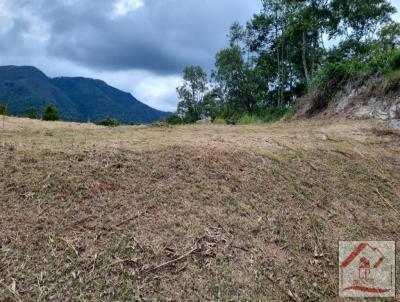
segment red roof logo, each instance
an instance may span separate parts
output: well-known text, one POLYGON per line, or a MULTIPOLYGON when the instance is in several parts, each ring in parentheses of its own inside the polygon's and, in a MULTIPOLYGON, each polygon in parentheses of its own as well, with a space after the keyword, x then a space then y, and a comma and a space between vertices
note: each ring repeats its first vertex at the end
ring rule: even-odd
MULTIPOLYGON (((361 242, 354 248, 354 242, 348 244, 352 244, 353 248, 347 249, 346 250, 339 265, 340 275, 340 292, 342 296, 346 296, 346 292, 355 297, 364 297, 363 294, 366 294, 380 296, 393 292, 394 284, 394 265, 391 265, 392 262, 387 259, 383 251, 385 250, 384 246, 380 246, 378 242, 374 243, 370 242, 361 242)), ((393 252, 393 262, 394 260, 394 250, 393 252)))

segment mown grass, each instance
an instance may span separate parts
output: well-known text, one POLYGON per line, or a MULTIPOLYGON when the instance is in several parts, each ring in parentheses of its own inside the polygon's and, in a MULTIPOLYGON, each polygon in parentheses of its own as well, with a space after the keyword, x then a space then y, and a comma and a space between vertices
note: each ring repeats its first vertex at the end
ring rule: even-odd
POLYGON ((0 300, 53 301, 62 300, 103 301, 310 301, 335 300, 337 296, 337 241, 349 239, 400 240, 399 216, 388 203, 400 211, 399 197, 400 171, 399 141, 394 131, 382 136, 383 126, 370 121, 303 122, 232 126, 194 125, 167 127, 142 126, 109 128, 62 123, 48 123, 7 117, 5 126, 0 133, 0 163, 3 168, 0 178, 0 279, 0 300))

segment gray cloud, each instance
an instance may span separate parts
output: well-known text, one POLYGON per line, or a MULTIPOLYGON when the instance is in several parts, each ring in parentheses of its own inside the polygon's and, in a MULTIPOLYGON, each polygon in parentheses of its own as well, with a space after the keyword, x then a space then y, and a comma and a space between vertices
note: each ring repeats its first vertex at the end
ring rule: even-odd
MULTIPOLYGON (((50 76, 83 76, 102 79, 120 89, 131 92, 141 100, 150 105, 163 110, 175 110, 177 102, 175 88, 180 82, 180 74, 184 66, 198 64, 209 70, 213 67, 215 53, 226 45, 226 36, 229 27, 234 21, 245 22, 255 13, 259 11, 261 0, 34 0, 0 0, 0 65, 33 65, 41 69, 50 76), (129 11, 129 2, 133 3, 142 1, 143 5, 129 11), (120 8, 119 15, 115 9, 118 1, 126 2, 120 8)), ((400 0, 391 1, 396 7, 400 7, 400 0)))
POLYGON ((50 76, 84 76, 103 79, 115 87, 131 92, 145 103, 164 110, 174 110, 177 102, 175 88, 180 82, 180 74, 184 66, 198 64, 209 70, 213 67, 215 53, 226 45, 226 35, 231 22, 238 21, 243 23, 260 9, 260 0, 78 0, 0 0, 0 65, 32 65, 41 69, 50 76), (116 6, 117 1, 132 2, 143 1, 143 6, 129 10, 129 5, 121 5, 119 15, 116 6))
MULTIPOLYGON (((224 46, 228 27, 234 21, 245 21, 258 10, 260 0, 142 0, 144 5, 123 15, 116 15, 115 8, 115 3, 121 0, 89 0, 47 1, 5 0, 17 3, 21 10, 25 11, 32 16, 38 16, 45 25, 49 35, 47 43, 47 54, 60 58, 69 60, 97 70, 124 70, 137 69, 146 70, 162 74, 168 74, 180 72, 184 66, 191 64, 199 64, 210 70, 215 52, 224 46)), ((17 18, 15 22, 21 21, 17 18)), ((5 38, 4 34, 1 39, 5 38)))

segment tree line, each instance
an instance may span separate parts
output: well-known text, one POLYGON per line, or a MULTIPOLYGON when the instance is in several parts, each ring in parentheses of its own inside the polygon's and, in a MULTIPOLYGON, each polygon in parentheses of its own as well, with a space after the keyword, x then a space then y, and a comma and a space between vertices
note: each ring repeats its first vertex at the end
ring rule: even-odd
MULTIPOLYGON (((41 115, 35 107, 31 107, 27 108, 21 116, 22 117, 33 119, 41 119, 45 121, 57 121, 61 119, 58 108, 54 104, 49 102, 43 111, 41 115)), ((114 118, 110 117, 106 117, 99 120, 95 123, 101 126, 116 127, 121 125, 120 121, 114 118)), ((1 104, 0 102, 0 115, 5 115, 5 116, 9 115, 7 109, 7 105, 1 104)), ((135 121, 131 121, 128 125, 136 126, 141 124, 135 121)))
MULTIPOLYGON (((58 110, 56 106, 51 103, 48 103, 46 107, 45 107, 41 116, 42 119, 46 121, 56 121, 60 119, 58 110)), ((22 117, 24 117, 32 119, 39 119, 40 115, 35 107, 30 107, 26 109, 22 115, 22 117)), ((0 104, 0 115, 8 115, 7 106, 8 105, 0 104)))
POLYGON ((378 71, 391 58, 390 71, 400 67, 400 55, 398 50, 400 27, 391 17, 397 10, 386 0, 262 0, 262 10, 256 14, 244 25, 237 23, 232 24, 228 36, 228 47, 216 53, 214 68, 209 76, 200 66, 189 66, 183 70, 183 85, 177 88, 179 103, 176 113, 168 119, 172 123, 192 123, 205 118, 213 119, 238 120, 251 116, 265 121, 280 117, 290 112, 295 101, 312 89, 320 86, 332 76, 338 76, 341 82, 367 66, 371 67, 370 73, 378 71))

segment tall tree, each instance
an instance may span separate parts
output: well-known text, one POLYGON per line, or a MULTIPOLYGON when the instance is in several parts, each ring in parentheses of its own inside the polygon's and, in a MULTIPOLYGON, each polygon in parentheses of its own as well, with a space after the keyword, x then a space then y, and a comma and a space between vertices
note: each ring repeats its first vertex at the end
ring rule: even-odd
POLYGON ((204 96, 207 90, 207 75, 205 71, 199 66, 191 66, 185 68, 183 72, 183 85, 177 88, 177 91, 180 101, 178 105, 178 115, 186 122, 194 122, 202 118, 202 104, 204 96))

